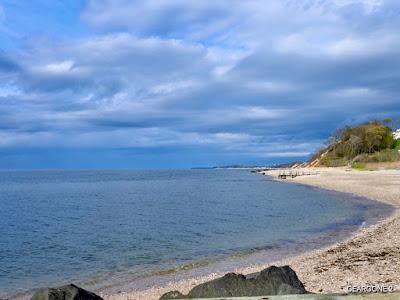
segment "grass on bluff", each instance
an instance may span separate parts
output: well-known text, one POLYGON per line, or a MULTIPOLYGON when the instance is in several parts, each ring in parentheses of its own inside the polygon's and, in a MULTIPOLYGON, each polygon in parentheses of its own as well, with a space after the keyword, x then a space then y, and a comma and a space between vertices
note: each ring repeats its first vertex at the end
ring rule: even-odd
POLYGON ((366 165, 367 167, 366 163, 359 162, 355 162, 352 164, 352 168, 362 170, 366 169, 366 165))
POLYGON ((320 150, 311 158, 311 162, 319 158, 319 165, 335 167, 350 165, 354 168, 359 169, 365 169, 367 163, 395 162, 400 160, 400 140, 393 137, 393 125, 394 121, 390 119, 386 119, 382 121, 377 120, 368 122, 352 127, 347 127, 337 130, 327 142, 327 147, 320 150))

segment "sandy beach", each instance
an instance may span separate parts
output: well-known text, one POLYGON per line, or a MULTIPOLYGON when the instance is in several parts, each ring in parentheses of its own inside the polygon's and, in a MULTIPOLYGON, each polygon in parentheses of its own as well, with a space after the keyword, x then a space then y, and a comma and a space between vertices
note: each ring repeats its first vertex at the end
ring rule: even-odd
MULTIPOLYGON (((305 253, 301 255, 276 262, 232 270, 234 272, 246 274, 259 271, 271 265, 290 265, 296 272, 307 289, 312 292, 346 292, 349 286, 383 285, 393 286, 397 291, 400 287, 400 210, 400 170, 386 170, 366 171, 348 170, 344 168, 337 168, 331 169, 319 168, 311 170, 314 175, 302 176, 285 180, 289 182, 294 182, 340 192, 352 193, 360 196, 390 204, 396 208, 395 212, 385 220, 355 232, 353 236, 347 240, 331 246, 305 253)), ((172 282, 163 286, 153 287, 147 290, 135 291, 110 295, 102 294, 105 299, 115 300, 136 299, 157 299, 164 293, 171 290, 177 290, 186 293, 194 286, 209 280, 222 276, 224 273, 215 273, 205 276, 172 282)), ((276 177, 280 171, 268 171, 263 174, 276 177)))

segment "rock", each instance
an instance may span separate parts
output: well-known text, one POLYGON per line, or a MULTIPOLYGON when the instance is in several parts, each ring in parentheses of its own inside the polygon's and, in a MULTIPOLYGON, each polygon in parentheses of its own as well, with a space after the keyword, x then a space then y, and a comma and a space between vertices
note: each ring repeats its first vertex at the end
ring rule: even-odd
POLYGON ((56 288, 44 288, 40 289, 32 296, 31 300, 103 300, 101 297, 91 292, 85 290, 73 284, 68 285, 56 288))
POLYGON ((259 275, 255 278, 258 287, 262 287, 262 290, 268 292, 263 295, 274 295, 297 294, 303 294, 308 293, 305 289, 303 284, 298 278, 296 274, 293 269, 288 266, 278 267, 272 266, 268 268, 261 271, 259 275))
POLYGON ((160 300, 177 299, 181 299, 188 298, 182 294, 178 291, 171 291, 164 294, 160 297, 160 300))
POLYGON ((251 296, 248 294, 248 287, 249 283, 245 276, 241 274, 229 273, 222 277, 199 285, 195 287, 189 292, 188 296, 191 298, 197 298, 201 297, 205 298, 218 297, 241 296, 251 296))
POLYGON ((186 296, 178 292, 172 292, 164 294, 159 300, 189 298, 205 298, 228 297, 259 296, 274 295, 297 294, 303 294, 308 293, 294 271, 288 266, 278 267, 272 266, 255 275, 247 276, 247 277, 241 274, 229 273, 222 277, 199 285, 193 288, 186 296), (172 293, 179 293, 177 294, 179 298, 171 298, 172 293))

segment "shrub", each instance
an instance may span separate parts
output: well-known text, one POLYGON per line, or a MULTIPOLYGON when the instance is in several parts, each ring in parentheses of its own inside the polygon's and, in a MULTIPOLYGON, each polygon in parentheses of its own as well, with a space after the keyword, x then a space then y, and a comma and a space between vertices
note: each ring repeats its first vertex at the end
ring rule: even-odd
POLYGON ((379 162, 391 162, 399 160, 399 153, 397 149, 386 149, 379 152, 374 153, 373 157, 374 156, 376 157, 376 161, 379 162))
POLYGON ((398 152, 391 149, 400 149, 400 141, 394 139, 391 127, 388 126, 390 120, 372 121, 353 127, 347 127, 337 130, 333 136, 329 138, 326 148, 318 151, 311 159, 320 158, 320 164, 328 166, 341 166, 345 165, 349 162, 370 162, 393 161, 399 159, 398 152))
POLYGON ((355 162, 352 164, 352 168, 361 170, 366 168, 366 164, 361 162, 355 162))
POLYGON ((400 157, 399 153, 397 149, 387 149, 371 154, 361 154, 356 157, 353 159, 353 163, 358 163, 377 162, 391 162, 396 161, 400 159, 400 157))
POLYGON ((348 160, 344 158, 325 158, 321 160, 321 163, 326 166, 331 167, 335 167, 346 166, 348 164, 348 160))
POLYGON ((400 150, 400 139, 398 139, 393 142, 393 147, 391 148, 395 149, 400 150))

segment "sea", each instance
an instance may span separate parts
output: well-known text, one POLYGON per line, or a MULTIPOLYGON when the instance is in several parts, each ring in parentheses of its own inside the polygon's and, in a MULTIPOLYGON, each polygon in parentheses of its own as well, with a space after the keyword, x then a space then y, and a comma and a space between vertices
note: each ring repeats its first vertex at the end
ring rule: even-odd
POLYGON ((274 181, 270 177, 252 173, 248 170, 200 169, 196 170, 34 170, 0 171, 0 298, 24 298, 40 287, 58 286, 72 282, 97 292, 119 292, 131 289, 143 289, 156 284, 217 271, 231 271, 233 268, 267 262, 297 254, 342 240, 361 227, 380 220, 392 212, 390 206, 348 194, 332 192, 300 185, 274 181))

